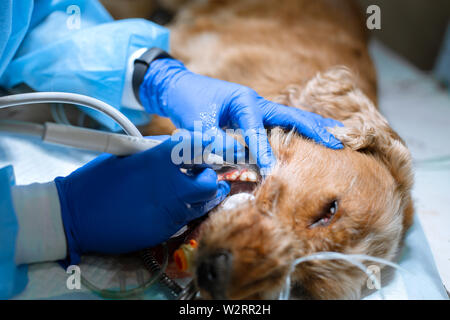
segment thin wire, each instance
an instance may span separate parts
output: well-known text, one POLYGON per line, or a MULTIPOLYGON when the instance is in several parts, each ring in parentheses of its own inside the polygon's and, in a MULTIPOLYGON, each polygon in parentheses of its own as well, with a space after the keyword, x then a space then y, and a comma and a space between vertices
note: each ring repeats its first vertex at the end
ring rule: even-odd
MULTIPOLYGON (((279 297, 280 300, 286 300, 290 298, 291 275, 294 270, 296 266, 304 262, 315 260, 344 260, 351 263, 357 267, 367 275, 375 285, 375 287, 382 288, 380 282, 374 275, 374 274, 368 271, 366 266, 358 260, 366 260, 371 261, 390 266, 397 269, 401 271, 409 272, 397 264, 391 262, 382 258, 374 257, 362 254, 344 254, 336 252, 318 252, 296 259, 293 263, 290 271, 288 276, 287 276, 284 288, 281 291, 279 297)), ((381 288, 380 294, 383 300, 385 298, 382 289, 381 288)))
POLYGON ((437 156, 437 157, 420 160, 415 160, 413 163, 416 169, 425 170, 430 170, 439 171, 446 170, 450 169, 450 155, 445 155, 443 156, 437 156))
POLYGON ((57 109, 59 112, 60 117, 64 124, 71 125, 71 124, 67 117, 63 104, 58 104, 57 107, 57 109))
POLYGON ((445 155, 443 156, 439 156, 431 158, 419 160, 414 161, 414 164, 418 165, 425 164, 433 163, 438 162, 445 162, 450 161, 450 155, 445 155))
POLYGON ((51 114, 53 119, 56 123, 61 124, 62 122, 61 118, 60 118, 58 113, 56 109, 56 105, 55 104, 51 104, 50 109, 51 114))

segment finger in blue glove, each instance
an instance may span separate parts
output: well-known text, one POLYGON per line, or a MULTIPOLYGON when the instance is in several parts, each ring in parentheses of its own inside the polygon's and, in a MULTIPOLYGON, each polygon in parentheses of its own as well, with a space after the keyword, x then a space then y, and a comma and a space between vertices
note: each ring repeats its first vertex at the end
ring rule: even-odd
POLYGON ((229 150, 233 148, 224 137, 223 128, 239 128, 243 130, 247 143, 254 141, 249 147, 250 152, 263 172, 270 171, 276 161, 269 143, 265 127, 279 126, 286 129, 293 129, 304 136, 332 149, 339 149, 343 147, 340 141, 327 131, 325 127, 343 126, 339 121, 324 118, 319 115, 267 101, 250 88, 240 85, 192 73, 179 61, 168 58, 152 61, 140 87, 140 99, 147 111, 171 118, 177 127, 192 130, 196 127, 201 127, 203 132, 214 130, 227 144, 223 150, 229 150))

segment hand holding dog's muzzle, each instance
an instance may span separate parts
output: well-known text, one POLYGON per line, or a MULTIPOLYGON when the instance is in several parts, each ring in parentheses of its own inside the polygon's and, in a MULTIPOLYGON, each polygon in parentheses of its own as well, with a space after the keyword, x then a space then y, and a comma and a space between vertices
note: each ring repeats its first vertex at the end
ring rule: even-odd
POLYGON ((207 77, 190 72, 181 62, 168 58, 152 61, 140 89, 140 99, 147 111, 170 118, 177 127, 192 130, 197 130, 197 122, 201 129, 207 132, 215 131, 216 138, 225 140, 224 151, 233 148, 237 154, 243 151, 243 146, 237 148, 233 142, 225 138, 224 128, 239 128, 243 130, 246 144, 249 146, 250 152, 263 172, 271 169, 276 161, 269 143, 265 127, 273 127, 278 126, 288 129, 293 129, 302 135, 330 148, 339 149, 343 147, 340 141, 324 128, 328 127, 343 126, 339 121, 324 118, 316 114, 274 103, 264 99, 253 90, 241 85, 207 77))

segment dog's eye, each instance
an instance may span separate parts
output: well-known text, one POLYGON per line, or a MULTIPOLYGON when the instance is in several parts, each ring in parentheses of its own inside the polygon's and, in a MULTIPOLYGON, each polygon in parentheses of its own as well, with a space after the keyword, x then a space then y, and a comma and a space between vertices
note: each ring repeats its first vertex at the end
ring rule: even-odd
POLYGON ((327 205, 319 216, 309 227, 310 228, 320 227, 327 226, 329 225, 332 219, 337 212, 338 210, 338 201, 334 199, 331 203, 327 204, 327 205))

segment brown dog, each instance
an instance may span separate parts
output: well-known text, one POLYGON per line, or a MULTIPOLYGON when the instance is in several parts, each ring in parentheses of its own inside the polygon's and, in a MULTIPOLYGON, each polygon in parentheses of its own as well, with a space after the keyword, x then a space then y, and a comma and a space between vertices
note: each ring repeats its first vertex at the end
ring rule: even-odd
POLYGON ((358 8, 348 1, 336 0, 218 0, 196 2, 181 10, 172 28, 172 51, 191 71, 249 86, 268 99, 342 121, 346 127, 329 129, 347 146, 342 150, 336 151, 325 148, 295 134, 273 129, 269 138, 279 163, 272 174, 253 191, 255 198, 244 201, 233 209, 217 209, 202 227, 196 262, 196 278, 204 297, 237 299, 244 298, 276 298, 284 286, 287 276, 291 274, 293 282, 307 297, 319 299, 359 298, 367 277, 361 270, 343 260, 313 261, 297 265, 292 273, 290 269, 294 260, 312 253, 330 251, 348 254, 363 254, 392 260, 400 248, 403 235, 412 222, 413 208, 410 193, 412 182, 411 157, 403 142, 376 109, 376 75, 368 53, 364 27, 358 8))

